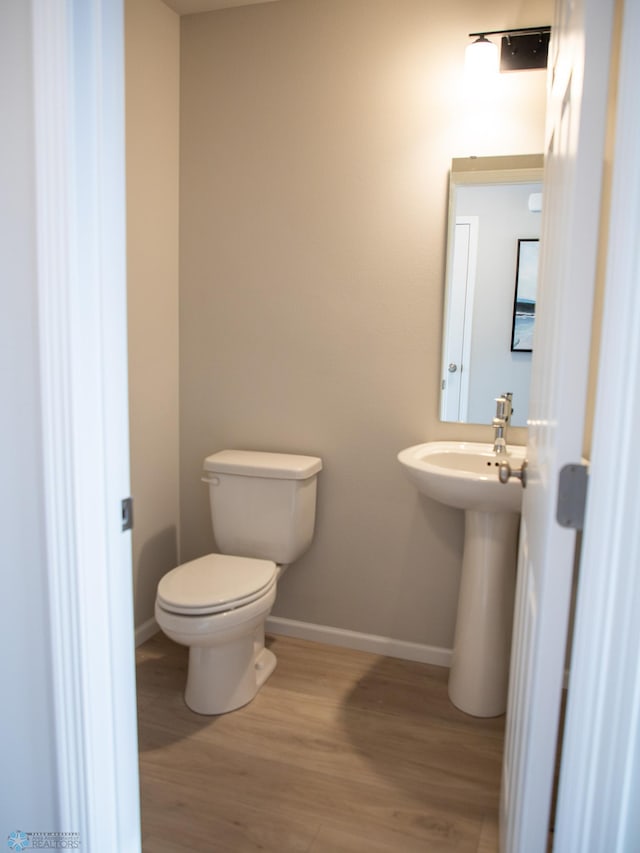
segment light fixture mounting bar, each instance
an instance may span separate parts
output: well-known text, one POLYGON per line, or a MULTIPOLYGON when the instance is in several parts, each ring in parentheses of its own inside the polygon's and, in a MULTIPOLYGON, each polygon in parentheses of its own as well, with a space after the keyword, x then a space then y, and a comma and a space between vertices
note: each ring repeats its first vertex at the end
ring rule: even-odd
POLYGON ((472 33, 468 33, 469 37, 480 37, 492 35, 499 35, 504 36, 509 35, 516 36, 514 35, 540 34, 551 34, 551 27, 547 25, 547 26, 520 28, 516 28, 493 31, 484 31, 472 33))

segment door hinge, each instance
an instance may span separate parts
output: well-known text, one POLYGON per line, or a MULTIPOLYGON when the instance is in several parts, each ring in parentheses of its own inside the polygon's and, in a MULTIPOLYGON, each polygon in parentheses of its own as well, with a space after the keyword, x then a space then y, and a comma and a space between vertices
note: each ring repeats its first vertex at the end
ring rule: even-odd
POLYGON ((122 500, 121 504, 122 532, 133 529, 133 497, 129 497, 122 500))
POLYGON ((583 530, 588 486, 588 466, 584 464, 567 464, 559 471, 559 485, 556 517, 558 522, 561 526, 577 530, 583 530))

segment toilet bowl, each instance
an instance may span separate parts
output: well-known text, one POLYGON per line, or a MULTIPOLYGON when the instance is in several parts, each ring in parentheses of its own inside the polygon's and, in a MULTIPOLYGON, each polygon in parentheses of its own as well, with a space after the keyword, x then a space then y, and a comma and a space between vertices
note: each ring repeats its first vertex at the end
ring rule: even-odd
POLYGON ((205 480, 209 487, 214 532, 219 545, 233 548, 235 553, 209 554, 181 565, 167 573, 158 584, 155 611, 156 623, 171 640, 190 647, 185 702, 195 712, 208 715, 221 714, 234 710, 250 702, 277 665, 275 655, 264 645, 264 625, 275 601, 277 582, 284 568, 307 549, 313 537, 317 472, 321 469, 321 459, 297 455, 226 450, 205 459, 205 480))
POLYGON ((189 708, 200 714, 222 714, 247 704, 275 668, 276 658, 264 645, 264 623, 274 604, 279 571, 275 563, 259 559, 211 554, 180 566, 163 577, 159 583, 155 612, 157 624, 168 637, 190 649, 185 701, 189 708))

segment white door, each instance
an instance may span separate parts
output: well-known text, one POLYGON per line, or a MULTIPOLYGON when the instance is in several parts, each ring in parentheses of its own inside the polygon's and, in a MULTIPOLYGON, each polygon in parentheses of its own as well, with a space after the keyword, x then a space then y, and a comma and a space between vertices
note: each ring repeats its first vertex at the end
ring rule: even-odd
POLYGON ((501 849, 513 853, 535 853, 546 850, 575 547, 575 532, 559 526, 555 519, 559 470, 566 464, 580 461, 582 454, 600 204, 613 0, 557 0, 550 58, 550 93, 547 118, 545 176, 545 207, 542 226, 542 251, 532 374, 528 443, 529 483, 524 494, 501 804, 501 849))
POLYGON ((640 633, 637 626, 640 609, 640 527, 638 523, 640 484, 637 474, 637 424, 640 420, 640 253, 637 246, 640 229, 640 102, 637 95, 637 49, 640 32, 640 3, 630 0, 620 6, 620 69, 616 89, 616 115, 610 210, 597 394, 589 476, 589 495, 582 547, 571 662, 571 670, 555 828, 555 850, 564 853, 628 853, 640 849, 640 666, 640 633))
POLYGON ((441 386, 441 419, 445 421, 465 422, 467 418, 469 387, 469 374, 474 292, 475 287, 479 220, 478 216, 457 216, 452 235, 451 260, 451 281, 445 333, 446 347, 443 359, 443 374, 441 386))

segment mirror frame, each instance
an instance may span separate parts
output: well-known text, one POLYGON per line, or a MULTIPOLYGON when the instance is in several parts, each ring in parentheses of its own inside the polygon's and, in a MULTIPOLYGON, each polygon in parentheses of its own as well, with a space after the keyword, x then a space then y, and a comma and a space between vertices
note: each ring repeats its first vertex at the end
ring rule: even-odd
MULTIPOLYGON (((452 276, 456 201, 456 188, 462 186, 490 184, 511 184, 543 182, 544 168, 544 154, 529 154, 525 155, 455 158, 451 160, 447 213, 447 242, 444 286, 441 367, 439 381, 439 418, 441 422, 456 423, 471 423, 467 421, 446 420, 443 416, 443 381, 447 374, 447 356, 451 306, 451 293, 450 280, 452 276)), ((497 394, 505 389, 497 389, 497 394)))

